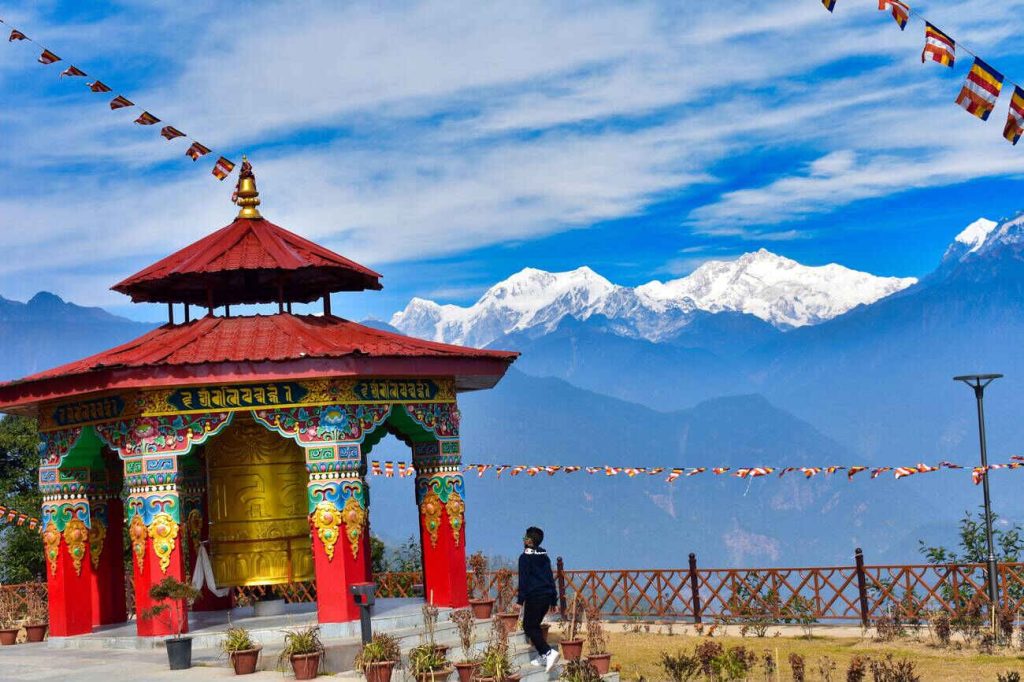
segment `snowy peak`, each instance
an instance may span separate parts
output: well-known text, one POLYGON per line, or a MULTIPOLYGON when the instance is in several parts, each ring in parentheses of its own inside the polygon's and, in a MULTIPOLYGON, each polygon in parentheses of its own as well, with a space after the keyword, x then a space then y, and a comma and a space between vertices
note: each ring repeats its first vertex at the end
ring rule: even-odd
POLYGON ((997 222, 984 218, 980 218, 966 227, 963 231, 956 236, 955 242, 964 245, 969 249, 968 253, 973 252, 978 250, 986 240, 989 235, 998 224, 997 222))
POLYGON ((473 305, 467 308, 451 305, 442 305, 415 297, 406 308, 393 316, 390 323, 404 333, 432 340, 483 347, 501 335, 536 327, 541 332, 552 331, 567 314, 584 319, 617 288, 587 266, 567 272, 553 273, 533 268, 526 268, 493 286, 473 305))
POLYGON ((753 315, 782 329, 819 323, 845 313, 856 306, 870 303, 917 283, 915 278, 878 277, 833 264, 812 268, 762 249, 731 261, 708 261, 686 277, 666 282, 654 281, 635 288, 617 286, 588 267, 557 274, 529 267, 494 285, 472 306, 440 305, 432 301, 416 298, 393 316, 390 323, 404 333, 433 340, 484 347, 504 334, 524 331, 541 336, 555 329, 566 316, 581 321, 600 314, 612 321, 617 333, 658 341, 680 332, 699 310, 711 313, 738 312, 753 315))
POLYGON ((869 304, 915 284, 916 278, 879 277, 834 264, 812 267, 761 249, 731 261, 710 261, 703 264, 688 276, 665 283, 655 281, 637 288, 638 293, 657 301, 691 299, 699 309, 714 313, 728 311, 751 314, 782 329, 819 323, 847 312, 858 305, 869 304))

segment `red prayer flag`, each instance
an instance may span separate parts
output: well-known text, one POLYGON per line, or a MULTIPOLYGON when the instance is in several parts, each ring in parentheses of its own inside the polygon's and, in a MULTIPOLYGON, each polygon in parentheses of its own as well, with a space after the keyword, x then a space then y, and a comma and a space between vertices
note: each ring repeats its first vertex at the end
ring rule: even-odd
POLYGON ((119 95, 110 101, 110 108, 114 110, 122 108, 134 106, 134 103, 123 96, 119 95))
POLYGON ((145 110, 137 119, 135 119, 134 123, 145 126, 152 125, 156 123, 160 122, 160 120, 145 110))
POLYGON ((103 93, 110 92, 112 89, 98 80, 87 84, 92 92, 103 93))
POLYGON ((232 171, 235 165, 234 163, 222 156, 218 159, 211 173, 219 180, 225 179, 232 171))
POLYGON ((190 157, 194 161, 210 152, 210 149, 197 142, 193 142, 193 143, 186 152, 186 155, 190 157))
POLYGON ((177 129, 172 126, 166 126, 161 129, 160 133, 166 140, 172 140, 176 138, 186 136, 183 132, 177 129))
POLYGON ((45 48, 38 59, 39 63, 46 65, 54 63, 62 59, 56 55, 45 48))
POLYGON ((949 36, 931 24, 926 22, 926 29, 925 33, 926 41, 925 46, 922 52, 921 61, 924 62, 929 59, 945 66, 952 68, 955 62, 955 41, 949 36))
POLYGON ((17 40, 26 40, 27 36, 23 33, 17 29, 13 29, 10 34, 9 38, 9 42, 17 40))
POLYGON ((72 65, 68 67, 68 68, 61 72, 60 76, 63 77, 67 76, 70 77, 83 77, 87 74, 74 66, 72 65))

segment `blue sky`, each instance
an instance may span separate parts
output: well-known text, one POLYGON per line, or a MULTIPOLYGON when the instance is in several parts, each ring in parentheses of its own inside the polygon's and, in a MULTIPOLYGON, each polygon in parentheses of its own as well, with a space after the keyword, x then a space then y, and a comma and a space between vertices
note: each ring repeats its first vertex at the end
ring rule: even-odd
MULTIPOLYGON (((14 2, 0 6, 0 16, 66 60, 48 68, 35 63, 39 47, 27 42, 0 44, 0 141, 1 295, 23 301, 40 289, 141 319, 162 319, 160 306, 131 306, 107 288, 121 278, 232 220, 231 185, 212 180, 209 161, 194 164, 183 156, 188 141, 164 142, 155 129, 131 125, 142 107, 236 161, 247 151, 257 172, 265 216, 384 273, 385 292, 336 297, 336 313, 386 318, 415 294, 445 302, 469 303, 489 285, 527 266, 563 271, 587 264, 616 283, 631 285, 683 275, 708 258, 729 258, 762 247, 811 265, 834 262, 884 275, 926 275, 958 230, 980 216, 998 219, 1024 208, 1019 191, 1024 152, 1001 139, 1008 92, 985 124, 952 104, 971 62, 962 52, 954 70, 920 62, 924 27, 913 20, 903 33, 874 0, 839 0, 832 16, 815 0, 740 2, 556 2, 478 3, 446 2, 259 3, 203 10, 172 2, 118 3, 14 2), (71 62, 142 106, 114 113, 79 80, 56 77, 71 62)), ((935 0, 914 7, 1007 75, 1024 83, 1023 1, 935 0)))

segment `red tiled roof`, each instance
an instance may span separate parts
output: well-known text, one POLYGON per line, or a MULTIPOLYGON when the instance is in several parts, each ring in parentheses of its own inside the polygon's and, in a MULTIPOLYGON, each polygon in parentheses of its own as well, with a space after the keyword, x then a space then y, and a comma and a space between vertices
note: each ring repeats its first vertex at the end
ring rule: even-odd
POLYGON ((453 376, 461 390, 493 387, 519 354, 514 352, 476 349, 427 341, 368 327, 341 318, 282 314, 267 316, 231 317, 205 317, 187 324, 164 325, 135 340, 96 355, 14 381, 0 384, 0 410, 96 391, 140 387, 325 376, 453 376))
POLYGON ((277 302, 282 288, 285 301, 308 302, 321 297, 328 291, 357 291, 382 288, 378 280, 382 275, 263 219, 238 218, 232 223, 159 261, 115 285, 112 289, 130 296, 134 302, 184 302, 204 306, 209 304, 208 291, 214 305, 277 302))

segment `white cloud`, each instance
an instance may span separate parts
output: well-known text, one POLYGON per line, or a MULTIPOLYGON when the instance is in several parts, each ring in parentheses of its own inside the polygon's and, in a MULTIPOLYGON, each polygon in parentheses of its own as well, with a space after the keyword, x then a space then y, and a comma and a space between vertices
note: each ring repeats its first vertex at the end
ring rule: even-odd
MULTIPOLYGON (((530 0, 509 5, 450 2, 257 5, 240 14, 234 6, 201 10, 167 2, 125 7, 106 19, 63 25, 59 10, 26 4, 7 13, 54 49, 119 87, 152 112, 230 156, 252 151, 268 217, 371 265, 455 254, 486 245, 522 241, 644 212, 656 200, 731 180, 730 159, 755 155, 765 175, 750 186, 718 193, 684 217, 686 230, 778 241, 808 236, 786 222, 901 190, 1024 171, 992 122, 982 127, 950 104, 960 78, 918 61, 920 32, 901 32, 869 3, 846 3, 834 17, 814 3, 735 2, 726 14, 716 3, 610 2, 559 3, 530 0)), ((0 167, 0 229, 7 254, 0 266, 0 291, 29 290, 55 280, 73 288, 101 278, 108 284, 231 219, 227 185, 209 179, 209 161, 193 165, 182 157, 186 142, 169 143, 129 122, 137 112, 111 112, 79 83, 57 82, 34 61, 33 51, 15 43, 0 64, 0 82, 27 88, 0 113, 6 147, 0 167)), ((944 9, 944 26, 1014 64, 1021 0, 999 4, 970 0, 944 9)))

